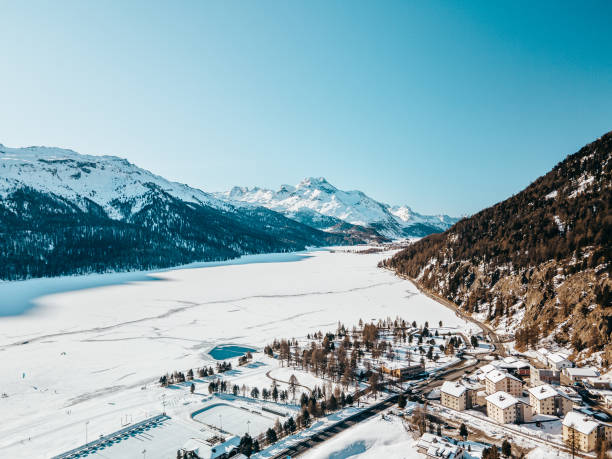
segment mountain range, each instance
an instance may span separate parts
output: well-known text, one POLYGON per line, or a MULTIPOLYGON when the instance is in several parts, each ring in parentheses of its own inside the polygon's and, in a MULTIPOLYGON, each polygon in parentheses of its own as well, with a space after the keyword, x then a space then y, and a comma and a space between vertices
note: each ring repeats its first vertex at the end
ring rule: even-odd
POLYGON ((443 215, 428 216, 417 213, 407 206, 392 206, 376 201, 361 191, 341 191, 322 177, 317 178, 311 177, 303 180, 295 186, 282 185, 278 191, 259 188, 234 187, 230 191, 214 194, 219 198, 233 202, 244 202, 265 207, 281 213, 287 217, 313 227, 332 231, 339 224, 350 224, 389 240, 405 238, 421 237, 429 234, 443 231, 451 227, 458 219, 443 215))
POLYGON ((399 237, 424 235, 447 228, 452 220, 447 217, 423 217, 405 208, 397 209, 398 218, 391 207, 378 203, 360 192, 341 192, 322 179, 306 179, 297 187, 287 187, 288 194, 294 193, 294 204, 284 209, 282 201, 258 200, 244 189, 236 188, 231 192, 213 194, 162 178, 119 157, 82 155, 70 150, 45 147, 9 148, 0 144, 0 256, 5 261, 0 268, 0 279, 10 280, 82 273, 148 269, 175 266, 192 262, 229 259, 246 254, 302 250, 308 247, 385 241, 399 237), (314 201, 323 204, 324 199, 329 205, 314 206, 314 201))
POLYGON ((383 264, 412 279, 424 289, 453 302, 469 314, 489 323, 514 343, 518 351, 541 346, 570 350, 578 361, 587 361, 607 369, 612 365, 612 182, 612 131, 571 155, 519 193, 468 218, 463 219, 447 231, 420 239, 383 264))

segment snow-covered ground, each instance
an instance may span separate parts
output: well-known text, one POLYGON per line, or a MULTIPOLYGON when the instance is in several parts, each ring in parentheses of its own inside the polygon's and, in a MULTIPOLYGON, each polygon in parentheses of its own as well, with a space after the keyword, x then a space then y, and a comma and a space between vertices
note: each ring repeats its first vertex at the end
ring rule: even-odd
POLYGON ((359 458, 363 459, 370 458, 405 459, 409 458, 420 459, 426 456, 419 454, 416 450, 416 442, 411 433, 406 430, 400 418, 388 414, 383 416, 379 415, 365 422, 359 424, 347 430, 303 455, 304 459, 318 459, 327 458, 332 459, 359 458))
MULTIPOLYGON (((162 390, 155 382, 166 372, 215 365, 207 351, 219 344, 242 344, 260 349, 276 337, 302 337, 319 330, 334 330, 339 320, 350 326, 358 322, 400 315, 407 320, 435 323, 442 320, 445 326, 466 332, 472 326, 444 307, 423 295, 411 284, 376 266, 377 262, 390 254, 355 254, 318 251, 298 262, 233 265, 169 271, 155 274, 154 279, 53 294, 37 299, 37 306, 25 314, 0 319, 0 395, 0 408, 4 416, 0 428, 0 457, 47 457, 84 443, 86 420, 90 439, 118 429, 128 420, 135 421, 161 412, 164 400, 169 411, 186 403, 195 410, 197 403, 185 390, 162 390)), ((250 385, 271 385, 265 373, 277 367, 264 361, 265 366, 226 379, 251 378, 250 385)), ((296 374, 301 384, 308 386, 314 382, 296 374)), ((273 376, 283 380, 285 370, 278 370, 273 376)), ((205 388, 196 383, 197 391, 204 392, 205 388)))

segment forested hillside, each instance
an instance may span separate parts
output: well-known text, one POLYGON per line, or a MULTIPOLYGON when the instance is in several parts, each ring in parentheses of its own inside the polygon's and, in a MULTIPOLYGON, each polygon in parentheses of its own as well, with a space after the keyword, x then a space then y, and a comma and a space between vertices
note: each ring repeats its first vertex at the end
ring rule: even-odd
POLYGON ((517 348, 535 347, 542 343, 573 349, 579 359, 590 360, 606 368, 612 363, 611 244, 612 222, 612 133, 608 133, 571 155, 518 194, 457 223, 444 233, 431 235, 413 244, 384 263, 403 275, 413 278, 423 287, 449 299, 467 311, 489 321, 502 332, 515 335, 517 348))
POLYGON ((302 250, 309 246, 333 245, 360 242, 364 240, 358 232, 339 234, 310 227, 266 208, 248 204, 238 206, 221 201, 202 191, 165 179, 117 157, 81 155, 69 150, 41 147, 13 149, 0 145, 0 280, 13 280, 37 277, 129 270, 142 270, 175 266, 192 262, 229 259, 245 254, 302 250))

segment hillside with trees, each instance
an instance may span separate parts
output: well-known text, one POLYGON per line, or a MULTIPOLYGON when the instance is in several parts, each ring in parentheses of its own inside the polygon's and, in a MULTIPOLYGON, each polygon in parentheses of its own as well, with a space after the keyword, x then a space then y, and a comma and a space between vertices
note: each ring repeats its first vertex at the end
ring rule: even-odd
POLYGON ((612 199, 612 131, 568 157, 521 192, 458 223, 442 234, 433 234, 416 242, 381 264, 413 280, 422 288, 450 300, 467 312, 487 321, 516 340, 516 346, 520 350, 545 344, 572 349, 579 360, 590 361, 606 369, 612 362, 612 282, 610 278, 611 267, 612 199))

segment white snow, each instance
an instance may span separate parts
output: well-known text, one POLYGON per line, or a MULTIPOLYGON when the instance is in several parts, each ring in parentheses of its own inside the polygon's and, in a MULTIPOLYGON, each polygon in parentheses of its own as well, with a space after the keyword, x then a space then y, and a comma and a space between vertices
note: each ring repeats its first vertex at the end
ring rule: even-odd
POLYGON ((567 413, 562 422, 564 426, 571 427, 584 434, 589 434, 598 427, 599 423, 584 414, 577 412, 573 411, 568 413, 567 413))
POLYGON ((549 193, 545 196, 545 199, 553 199, 557 197, 559 191, 555 190, 549 193))
POLYGON ((486 397, 487 402, 489 402, 501 409, 504 409, 509 407, 520 402, 517 398, 503 391, 499 391, 495 393, 486 397))
POLYGON ((262 206, 282 213, 290 217, 299 212, 307 212, 311 215, 322 215, 339 219, 355 225, 368 226, 376 223, 378 228, 383 227, 382 231, 387 237, 398 238, 403 237, 401 229, 417 223, 425 223, 445 230, 458 220, 445 215, 426 216, 415 212, 408 206, 399 206, 393 207, 375 200, 360 191, 343 191, 332 185, 323 177, 303 179, 297 186, 284 185, 277 191, 267 189, 242 187, 235 187, 230 191, 214 194, 218 197, 233 202, 245 202, 262 206))
MULTIPOLYGON (((42 458, 68 450, 83 443, 85 422, 89 421, 90 438, 117 430, 128 415, 134 422, 161 412, 164 393, 166 409, 178 410, 186 403, 192 412, 200 406, 182 390, 175 391, 158 388, 157 379, 166 372, 215 365, 207 351, 220 344, 246 345, 260 349, 275 338, 290 337, 302 338, 316 331, 334 331, 339 320, 351 327, 359 321, 398 316, 418 323, 443 321, 445 327, 468 334, 475 329, 448 309, 418 292, 415 286, 376 266, 378 261, 390 253, 364 254, 318 251, 297 262, 240 264, 168 271, 145 275, 150 279, 54 294, 38 298, 35 307, 23 315, 2 318, 0 322, 0 357, 2 361, 0 392, 8 395, 0 400, 4 420, 0 424, 0 456, 42 458)), ((253 386, 271 386, 268 371, 282 379, 287 370, 275 370, 278 364, 257 354, 257 359, 265 365, 243 370, 226 379, 253 386)), ((296 373, 300 383, 308 386, 314 382, 296 373)), ((8 298, 1 292, 4 284, 0 284, 0 298, 8 298)), ((198 393, 206 389, 196 383, 198 393)))
POLYGON ((110 218, 122 219, 126 216, 120 209, 127 206, 132 214, 143 208, 148 202, 148 196, 153 188, 158 188, 172 196, 186 202, 202 204, 221 209, 230 209, 230 205, 203 191, 178 183, 169 181, 146 170, 140 168, 119 157, 84 155, 66 149, 43 147, 10 148, 0 144, 0 198, 15 190, 26 186, 44 193, 51 193, 75 203, 83 210, 87 210, 87 200, 92 201, 102 207, 110 218))
POLYGON ((336 459, 355 458, 365 459, 370 458, 374 459, 383 457, 387 459, 421 459, 425 457, 416 451, 416 442, 405 428, 401 419, 391 415, 379 416, 350 428, 303 455, 304 459, 332 458, 336 459))
POLYGON ((455 397, 458 397, 462 395, 467 391, 467 387, 462 384, 458 382, 449 381, 445 381, 441 386, 440 391, 446 393, 455 397))

